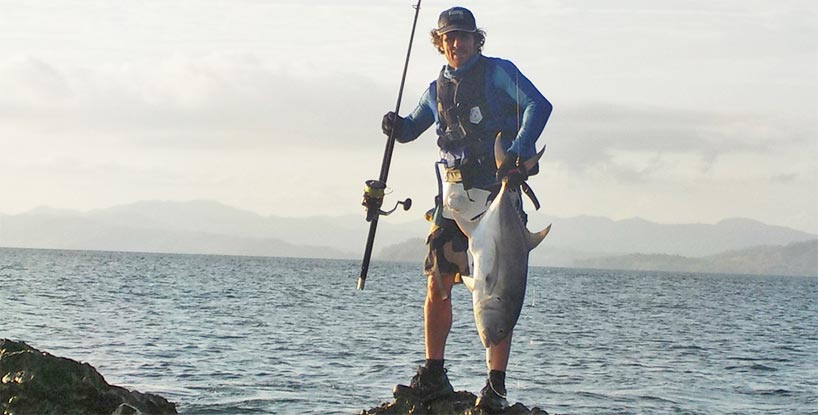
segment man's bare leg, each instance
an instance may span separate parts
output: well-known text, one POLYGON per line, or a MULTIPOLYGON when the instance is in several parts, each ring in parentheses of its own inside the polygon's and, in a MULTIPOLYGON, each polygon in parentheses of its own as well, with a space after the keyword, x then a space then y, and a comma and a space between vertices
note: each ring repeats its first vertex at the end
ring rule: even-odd
POLYGON ((509 333, 507 337, 498 344, 490 347, 486 350, 486 360, 489 371, 489 376, 486 384, 476 402, 476 406, 493 412, 500 411, 508 407, 508 403, 506 397, 505 376, 509 358, 511 341, 513 333, 509 333))
POLYGON ((422 402, 426 402, 455 393, 444 368, 444 358, 446 341, 452 325, 452 310, 450 296, 454 280, 453 275, 439 275, 438 277, 428 276, 427 293, 424 309, 424 318, 426 358, 426 364, 418 368, 418 373, 414 376, 410 385, 397 385, 393 391, 395 398, 409 396, 422 402))
POLYGON ((490 371, 493 370, 505 372, 507 367, 510 353, 511 343, 513 332, 510 332, 508 336, 499 344, 490 346, 486 351, 486 359, 487 367, 490 371))
POLYGON ((444 291, 438 285, 438 279, 432 276, 428 276, 427 281, 427 292, 424 309, 424 318, 426 358, 432 360, 444 360, 446 341, 452 325, 452 313, 451 292, 454 282, 454 275, 441 274, 439 280, 443 285, 444 291), (443 297, 443 291, 447 294, 445 300, 443 297))

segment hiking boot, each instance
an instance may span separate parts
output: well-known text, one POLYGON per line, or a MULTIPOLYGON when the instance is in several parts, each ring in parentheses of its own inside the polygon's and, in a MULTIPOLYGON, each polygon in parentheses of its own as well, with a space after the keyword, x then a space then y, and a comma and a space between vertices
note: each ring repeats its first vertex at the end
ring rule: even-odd
POLYGON ((480 391, 480 395, 475 402, 475 407, 483 410, 489 413, 496 413, 501 412, 508 408, 509 406, 506 396, 506 390, 504 386, 498 385, 493 386, 491 380, 488 380, 485 387, 480 391))
POLYGON ((393 390, 393 394, 395 398, 408 398, 424 404, 433 400, 454 394, 454 389, 449 381, 446 369, 430 369, 421 365, 416 374, 412 379, 409 386, 403 385, 397 385, 393 390))

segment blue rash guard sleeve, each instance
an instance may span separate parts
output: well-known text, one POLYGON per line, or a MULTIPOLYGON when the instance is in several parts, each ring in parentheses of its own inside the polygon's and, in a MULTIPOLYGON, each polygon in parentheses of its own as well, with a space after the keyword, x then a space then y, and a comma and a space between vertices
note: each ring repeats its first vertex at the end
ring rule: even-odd
MULTIPOLYGON (((519 117, 515 114, 512 119, 497 119, 498 125, 506 125, 515 129, 519 124, 519 129, 508 150, 513 151, 525 158, 533 156, 536 152, 535 144, 544 129, 552 110, 552 105, 537 89, 529 79, 524 76, 512 62, 497 58, 488 58, 492 63, 490 72, 486 80, 487 93, 507 95, 503 99, 514 103, 519 109, 519 117)), ((416 108, 404 120, 400 135, 395 139, 401 143, 406 143, 416 139, 431 126, 440 122, 437 110, 437 81, 433 81, 422 95, 416 108)))
POLYGON ((410 115, 407 116, 404 120, 400 136, 395 139, 401 143, 406 143, 415 140, 425 131, 437 121, 436 108, 436 82, 432 82, 429 88, 422 95, 417 106, 410 115))
POLYGON ((536 152, 535 144, 544 129, 552 110, 552 105, 537 89, 529 79, 524 76, 512 62, 497 58, 491 58, 495 63, 494 70, 488 82, 494 87, 504 92, 513 101, 517 103, 520 112, 518 133, 508 150, 515 152, 524 158, 532 157, 536 152))

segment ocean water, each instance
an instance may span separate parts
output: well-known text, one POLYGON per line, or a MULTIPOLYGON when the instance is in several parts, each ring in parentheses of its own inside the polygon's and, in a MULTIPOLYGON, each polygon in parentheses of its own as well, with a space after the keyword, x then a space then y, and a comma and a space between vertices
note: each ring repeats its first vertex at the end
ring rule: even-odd
MULTIPOLYGON (((22 340, 39 349, 92 364, 113 384, 161 395, 175 402, 181 414, 293 413, 353 414, 390 400, 393 384, 407 383, 423 356, 422 306, 425 287, 419 264, 372 263, 365 292, 354 289, 360 268, 359 261, 40 250, 0 249, 0 337, 22 340)), ((507 382, 510 401, 564 414, 818 414, 818 278, 628 272, 535 267, 530 270, 527 298, 515 335, 507 382)), ((485 380, 484 352, 474 328, 469 291, 459 285, 453 294, 455 321, 447 347, 447 367, 455 389, 478 392, 485 380)))

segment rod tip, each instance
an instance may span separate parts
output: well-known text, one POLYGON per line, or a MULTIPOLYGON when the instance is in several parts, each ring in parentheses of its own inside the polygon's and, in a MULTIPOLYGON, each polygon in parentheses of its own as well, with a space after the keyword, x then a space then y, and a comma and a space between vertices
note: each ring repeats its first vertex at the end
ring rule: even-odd
POLYGON ((360 290, 364 290, 365 284, 365 279, 360 277, 359 278, 357 284, 357 289, 360 290))

